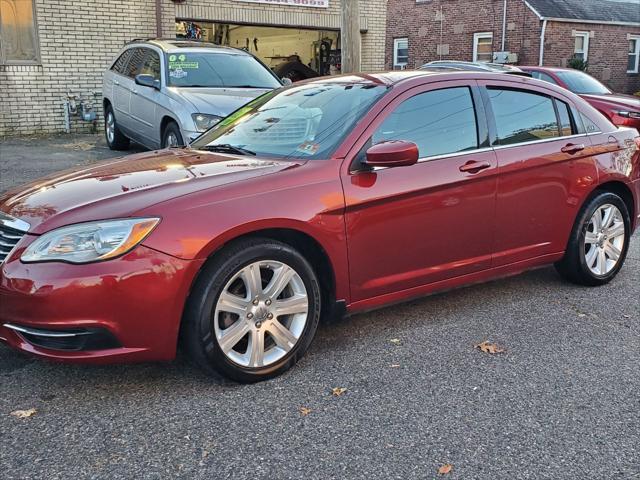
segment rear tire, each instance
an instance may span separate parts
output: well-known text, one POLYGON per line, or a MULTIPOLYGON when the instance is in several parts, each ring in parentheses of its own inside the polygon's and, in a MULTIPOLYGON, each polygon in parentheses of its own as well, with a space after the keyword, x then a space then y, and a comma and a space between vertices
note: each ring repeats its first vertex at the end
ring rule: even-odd
POLYGON ((105 128, 105 137, 107 145, 110 149, 119 151, 128 149, 130 145, 130 140, 122 133, 117 124, 113 110, 110 104, 105 107, 105 116, 104 120, 105 128))
POLYGON ((563 259, 555 264, 556 269, 562 277, 573 283, 589 286, 598 286, 610 282, 617 274, 623 266, 627 254, 630 237, 630 216, 626 204, 618 195, 608 192, 595 192, 585 203, 578 215, 563 259))
POLYGON ((321 313, 321 298, 319 282, 311 266, 301 254, 289 245, 266 238, 251 238, 236 242, 216 254, 203 269, 196 281, 186 305, 181 334, 183 346, 194 363, 206 372, 215 376, 220 375, 241 383, 253 383, 278 376, 293 366, 306 352, 316 332, 321 313))
POLYGON ((184 141, 179 128, 175 122, 171 121, 166 126, 163 132, 162 139, 162 148, 179 147, 184 146, 184 141))

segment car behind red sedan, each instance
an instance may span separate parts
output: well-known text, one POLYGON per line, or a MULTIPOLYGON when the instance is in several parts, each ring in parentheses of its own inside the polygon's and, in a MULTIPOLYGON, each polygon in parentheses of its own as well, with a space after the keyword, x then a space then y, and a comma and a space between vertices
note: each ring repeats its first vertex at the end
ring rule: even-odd
POLYGON ((203 135, 192 146, 145 153, 46 178, 0 197, 0 337, 14 348, 50 359, 95 363, 173 359, 179 339, 190 356, 204 369, 245 383, 269 378, 290 368, 308 349, 321 317, 366 310, 438 291, 554 263, 563 278, 585 285, 601 285, 611 280, 622 267, 640 211, 640 139, 633 129, 618 129, 581 98, 561 88, 530 78, 479 72, 454 73, 421 71, 325 78, 283 88, 256 99, 203 135))
POLYGON ((640 98, 632 95, 616 94, 590 75, 578 70, 566 68, 538 67, 522 66, 522 70, 529 73, 534 77, 560 86, 567 89, 580 96, 608 118, 616 125, 634 128, 640 131, 640 98))

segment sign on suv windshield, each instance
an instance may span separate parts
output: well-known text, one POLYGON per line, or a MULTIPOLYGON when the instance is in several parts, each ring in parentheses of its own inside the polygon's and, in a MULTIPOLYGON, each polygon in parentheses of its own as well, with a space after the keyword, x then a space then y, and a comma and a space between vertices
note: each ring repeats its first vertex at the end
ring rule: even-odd
POLYGON ((176 87, 205 87, 214 88, 218 87, 235 88, 277 88, 282 86, 270 71, 254 58, 248 55, 210 52, 175 52, 166 54, 168 69, 168 85, 176 87))

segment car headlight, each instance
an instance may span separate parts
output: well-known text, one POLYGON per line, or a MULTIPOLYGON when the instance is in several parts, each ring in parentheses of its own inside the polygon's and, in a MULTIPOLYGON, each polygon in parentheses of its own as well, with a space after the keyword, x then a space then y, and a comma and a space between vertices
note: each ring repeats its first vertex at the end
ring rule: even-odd
POLYGON ((113 258, 127 253, 146 238, 159 222, 160 218, 136 218, 132 219, 109 220, 85 223, 59 228, 42 235, 27 248, 21 256, 21 261, 29 263, 51 261, 67 262, 77 264, 88 263, 113 258))
POLYGON ((217 124, 222 118, 218 116, 208 114, 196 113, 192 114, 192 118, 198 131, 203 132, 209 129, 217 124))
POLYGON ((640 119, 640 112, 628 111, 615 111, 614 113, 619 116, 623 117, 628 118, 640 119))

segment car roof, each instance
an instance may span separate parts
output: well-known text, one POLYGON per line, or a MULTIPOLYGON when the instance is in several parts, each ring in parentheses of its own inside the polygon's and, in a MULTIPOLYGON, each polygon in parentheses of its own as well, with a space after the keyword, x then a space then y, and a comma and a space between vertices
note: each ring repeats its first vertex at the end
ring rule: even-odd
POLYGON ((246 51, 232 47, 224 46, 209 42, 191 39, 169 39, 147 38, 145 39, 136 39, 127 43, 127 45, 136 44, 140 44, 153 45, 168 53, 171 52, 187 50, 201 50, 212 51, 222 53, 244 54, 249 55, 246 51))
MULTIPOLYGON (((520 69, 525 70, 532 70, 549 71, 553 72, 558 71, 581 71, 574 69, 570 68, 558 67, 536 66, 519 66, 520 69)), ((584 73, 586 72, 581 72, 584 73)))
POLYGON ((463 80, 486 79, 496 79, 510 81, 518 79, 535 80, 528 76, 514 75, 510 73, 503 73, 491 71, 467 70, 460 70, 436 68, 424 68, 417 70, 400 70, 372 73, 366 73, 346 74, 322 77, 305 80, 296 83, 293 85, 320 83, 357 84, 362 84, 366 83, 383 85, 388 86, 396 86, 401 84, 412 83, 420 84, 420 79, 432 78, 439 81, 444 80, 463 80))

